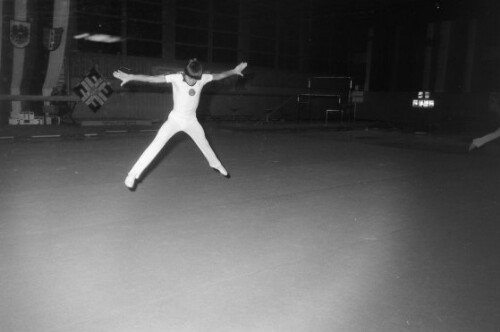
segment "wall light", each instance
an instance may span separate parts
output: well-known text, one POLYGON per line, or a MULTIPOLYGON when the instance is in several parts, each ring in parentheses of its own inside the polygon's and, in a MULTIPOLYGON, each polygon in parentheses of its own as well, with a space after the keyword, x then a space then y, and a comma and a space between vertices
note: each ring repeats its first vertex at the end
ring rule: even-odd
POLYGON ((412 107, 415 108, 434 108, 435 104, 435 100, 430 98, 430 92, 428 91, 419 91, 417 97, 417 99, 413 99, 412 102, 412 107))

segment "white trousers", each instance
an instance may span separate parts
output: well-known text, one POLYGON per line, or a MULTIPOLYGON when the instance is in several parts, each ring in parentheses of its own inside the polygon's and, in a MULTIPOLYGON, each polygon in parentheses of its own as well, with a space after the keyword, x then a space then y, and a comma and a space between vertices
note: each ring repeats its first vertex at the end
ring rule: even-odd
POLYGON ((165 123, 160 128, 156 136, 137 161, 128 174, 133 176, 138 179, 155 158, 172 136, 181 131, 183 131, 191 137, 203 154, 211 167, 216 168, 222 165, 210 146, 206 138, 203 128, 195 117, 186 118, 180 117, 175 114, 171 113, 165 123))

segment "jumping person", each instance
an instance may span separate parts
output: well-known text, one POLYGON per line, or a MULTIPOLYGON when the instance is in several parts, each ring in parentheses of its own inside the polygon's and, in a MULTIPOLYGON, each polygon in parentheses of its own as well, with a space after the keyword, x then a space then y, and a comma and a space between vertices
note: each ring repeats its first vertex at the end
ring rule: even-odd
POLYGON ((128 74, 119 70, 114 72, 112 75, 122 81, 121 86, 130 81, 137 81, 149 83, 168 83, 172 84, 173 101, 173 108, 170 113, 167 120, 160 128, 156 136, 152 142, 143 153, 129 172, 125 180, 125 185, 130 189, 134 188, 137 180, 139 179, 144 171, 154 159, 171 137, 180 131, 183 131, 191 137, 203 154, 212 168, 220 173, 224 177, 229 178, 229 174, 223 166, 208 143, 203 129, 197 119, 196 112, 199 103, 201 91, 204 85, 212 81, 221 80, 233 75, 243 76, 242 71, 247 67, 247 63, 243 62, 233 69, 219 73, 209 74, 204 74, 201 63, 196 59, 190 59, 186 66, 184 72, 173 74, 155 76, 128 74))
POLYGON ((479 148, 485 144, 494 140, 500 137, 500 126, 499 128, 492 132, 481 137, 473 139, 469 147, 469 151, 471 151, 476 148, 479 148))

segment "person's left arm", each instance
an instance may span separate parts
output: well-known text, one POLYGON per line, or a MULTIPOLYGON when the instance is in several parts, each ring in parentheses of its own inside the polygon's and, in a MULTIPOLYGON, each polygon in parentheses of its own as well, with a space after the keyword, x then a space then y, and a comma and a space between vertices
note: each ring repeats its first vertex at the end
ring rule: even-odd
POLYGON ((216 73, 212 74, 213 78, 213 81, 225 79, 226 78, 234 75, 243 76, 243 75, 242 71, 247 67, 247 63, 246 62, 242 62, 237 66, 233 69, 219 73, 216 73))

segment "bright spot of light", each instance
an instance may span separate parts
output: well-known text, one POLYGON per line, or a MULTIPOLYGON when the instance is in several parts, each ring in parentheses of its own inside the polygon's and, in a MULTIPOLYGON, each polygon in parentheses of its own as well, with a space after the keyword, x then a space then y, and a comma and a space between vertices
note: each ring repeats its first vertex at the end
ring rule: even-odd
POLYGON ((72 38, 77 39, 82 39, 94 42, 109 43, 113 43, 122 41, 122 38, 117 36, 107 35, 109 34, 97 34, 84 33, 76 35, 72 38))

